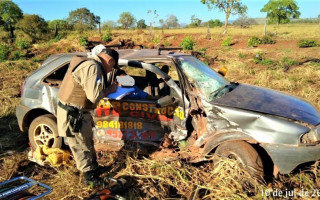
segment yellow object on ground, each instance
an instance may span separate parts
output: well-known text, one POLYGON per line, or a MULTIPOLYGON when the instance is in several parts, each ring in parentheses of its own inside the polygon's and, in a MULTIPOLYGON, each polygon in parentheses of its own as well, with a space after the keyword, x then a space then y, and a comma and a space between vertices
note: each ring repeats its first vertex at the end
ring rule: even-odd
POLYGON ((224 76, 226 75, 228 71, 227 67, 223 66, 219 68, 218 73, 219 73, 224 76))
POLYGON ((67 150, 63 150, 58 148, 50 148, 47 146, 43 145, 39 145, 35 151, 29 153, 29 159, 41 165, 43 165, 47 163, 51 165, 52 166, 59 166, 63 164, 64 165, 71 165, 70 160, 71 153, 67 150))

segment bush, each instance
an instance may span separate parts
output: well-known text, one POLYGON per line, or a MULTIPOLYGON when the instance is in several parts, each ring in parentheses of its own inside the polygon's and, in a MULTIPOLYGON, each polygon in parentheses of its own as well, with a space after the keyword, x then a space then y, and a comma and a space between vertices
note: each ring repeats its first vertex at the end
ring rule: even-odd
POLYGON ((10 46, 5 44, 0 44, 0 62, 6 61, 7 60, 11 50, 10 46))
POLYGON ((60 33, 62 34, 58 34, 53 40, 55 42, 57 42, 66 36, 66 33, 60 33))
POLYGON ((26 55, 21 51, 14 51, 12 55, 12 59, 14 60, 18 60, 24 57, 26 55))
POLYGON ((290 67, 294 65, 298 64, 298 61, 289 59, 290 58, 284 57, 281 59, 281 66, 284 67, 290 67))
POLYGON ((231 37, 227 36, 224 40, 221 45, 224 46, 231 46, 232 42, 232 41, 231 37))
POLYGON ((247 55, 248 54, 240 53, 238 55, 239 58, 245 58, 247 55))
POLYGON ((193 50, 193 45, 194 47, 195 43, 192 38, 191 36, 187 36, 189 37, 185 37, 182 41, 180 45, 181 45, 184 50, 193 50))
POLYGON ((165 40, 163 43, 163 44, 165 47, 169 47, 170 45, 170 43, 169 42, 165 40))
POLYGON ((253 61, 255 64, 259 64, 263 59, 263 57, 262 53, 258 53, 254 56, 253 61))
POLYGON ((270 59, 262 59, 260 62, 261 65, 268 66, 276 64, 273 62, 275 61, 273 61, 270 59))
POLYGON ((263 36, 261 40, 261 44, 275 44, 275 42, 270 36, 266 35, 267 36, 263 36))
POLYGON ((82 36, 80 36, 79 40, 78 40, 80 45, 83 46, 87 46, 89 44, 88 40, 88 36, 84 35, 82 36))
POLYGON ((25 14, 22 19, 18 22, 16 26, 21 30, 28 35, 29 35, 32 40, 32 42, 34 42, 40 39, 44 39, 49 37, 47 37, 48 29, 48 25, 47 23, 44 19, 39 16, 35 14, 29 15, 25 14))
POLYGON ((157 44, 159 43, 159 38, 157 37, 155 37, 152 39, 152 43, 157 44))
POLYGON ((42 60, 41 59, 37 57, 33 57, 31 60, 32 62, 37 63, 41 62, 42 60))
POLYGON ((16 46, 21 50, 29 48, 30 44, 30 42, 26 39, 19 39, 21 40, 16 40, 15 43, 16 46))
POLYGON ((275 65, 276 63, 270 59, 268 59, 264 58, 263 53, 257 53, 254 58, 253 61, 255 64, 260 64, 266 66, 275 65))
POLYGON ((200 48, 199 51, 201 51, 205 53, 207 50, 207 48, 203 47, 205 48, 200 48))
POLYGON ((211 20, 213 19, 210 20, 206 23, 209 23, 209 27, 212 28, 219 26, 220 28, 223 24, 219 19, 211 20))
POLYGON ((310 40, 304 39, 299 41, 298 42, 298 46, 301 48, 314 47, 318 45, 317 41, 315 40, 310 40))
POLYGON ((102 39, 105 43, 106 42, 112 41, 112 36, 111 32, 107 32, 103 37, 102 39))
POLYGON ((261 39, 257 38, 259 37, 254 36, 252 38, 251 36, 248 40, 247 45, 251 47, 257 47, 260 43, 261 45, 261 39))
POLYGON ((72 47, 68 46, 66 48, 65 46, 65 51, 66 53, 70 53, 72 51, 72 47))

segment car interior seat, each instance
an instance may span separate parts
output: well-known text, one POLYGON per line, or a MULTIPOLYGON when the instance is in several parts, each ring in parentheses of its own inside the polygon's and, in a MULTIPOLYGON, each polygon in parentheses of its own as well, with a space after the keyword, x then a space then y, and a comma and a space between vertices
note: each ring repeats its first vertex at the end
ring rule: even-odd
MULTIPOLYGON (((170 87, 165 83, 163 79, 158 79, 159 85, 159 95, 162 96, 170 95, 170 87)), ((161 69, 161 71, 167 74, 169 73, 169 66, 167 65, 163 65, 161 69)))
POLYGON ((155 73, 148 71, 146 71, 146 75, 145 79, 147 83, 147 86, 142 90, 144 91, 148 93, 148 94, 152 96, 156 96, 159 95, 159 82, 157 77, 155 73))

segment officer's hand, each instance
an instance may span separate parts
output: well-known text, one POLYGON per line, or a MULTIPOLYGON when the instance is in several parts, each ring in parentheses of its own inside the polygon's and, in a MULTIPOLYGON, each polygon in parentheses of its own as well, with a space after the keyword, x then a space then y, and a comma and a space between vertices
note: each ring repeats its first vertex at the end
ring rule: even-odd
POLYGON ((105 96, 106 96, 111 93, 113 93, 117 90, 117 86, 119 86, 115 83, 112 83, 112 84, 103 90, 104 97, 105 96))

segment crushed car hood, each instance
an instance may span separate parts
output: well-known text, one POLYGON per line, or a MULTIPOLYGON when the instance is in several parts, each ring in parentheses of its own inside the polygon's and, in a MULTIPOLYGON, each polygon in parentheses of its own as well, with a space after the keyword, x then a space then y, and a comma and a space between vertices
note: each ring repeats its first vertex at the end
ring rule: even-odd
POLYGON ((235 89, 220 98, 215 99, 210 103, 226 106, 243 109, 264 113, 284 117, 290 119, 305 122, 314 125, 318 125, 320 122, 319 114, 315 108, 307 102, 295 97, 279 92, 269 89, 254 86, 243 84, 239 84, 235 89))

